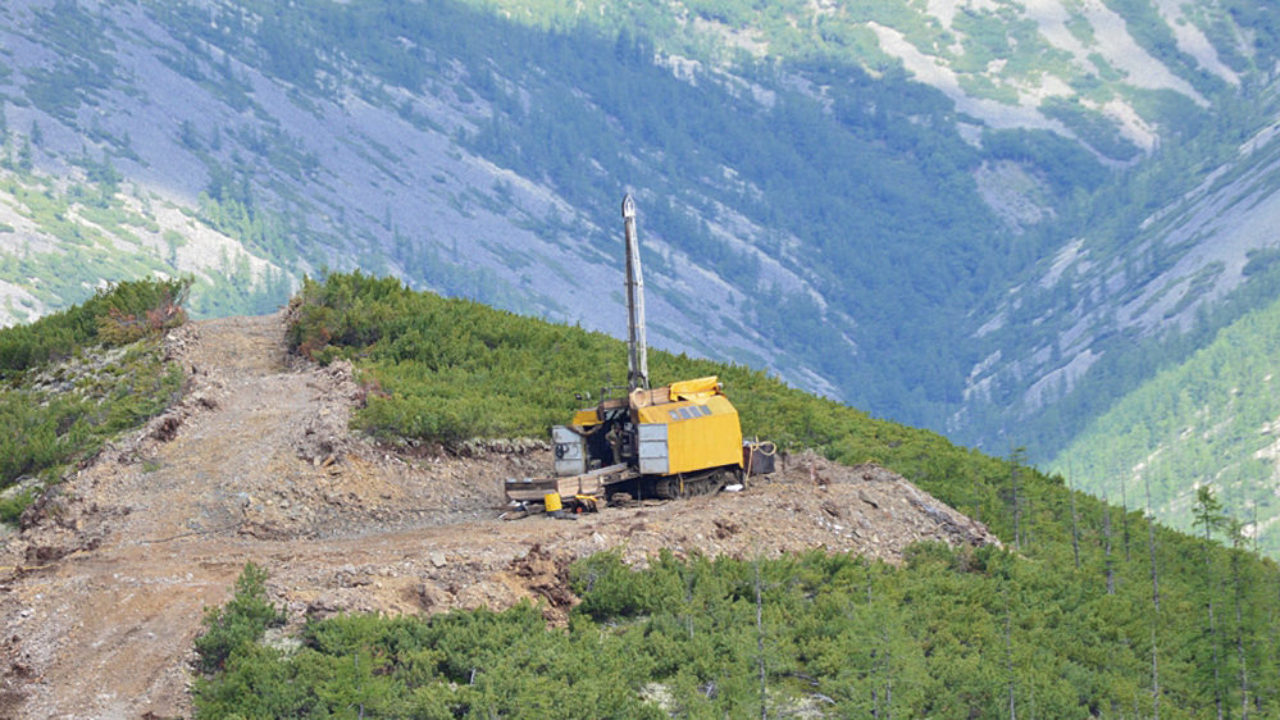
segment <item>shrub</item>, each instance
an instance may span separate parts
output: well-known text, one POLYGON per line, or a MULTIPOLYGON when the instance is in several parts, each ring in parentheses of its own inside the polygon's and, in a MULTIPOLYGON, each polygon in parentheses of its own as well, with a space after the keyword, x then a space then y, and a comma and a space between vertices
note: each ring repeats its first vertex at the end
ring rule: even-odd
POLYGON ((232 653, 260 640, 268 627, 282 625, 284 620, 284 614, 267 600, 265 584, 267 577, 266 571, 251 562, 246 564, 235 585, 236 591, 232 600, 223 607, 206 609, 204 620, 205 632, 194 641, 198 656, 197 666, 203 673, 212 673, 222 669, 232 653))
POLYGON ((107 314, 98 316, 98 339, 102 342, 111 345, 121 345, 136 341, 148 335, 182 325, 186 320, 186 313, 182 307, 189 289, 189 284, 177 288, 161 287, 151 306, 138 308, 132 313, 114 306, 107 309, 107 314))
POLYGON ((180 306, 185 302, 192 281, 190 277, 172 280, 151 279, 118 283, 100 290, 91 298, 82 304, 45 317, 33 323, 0 330, 0 379, 12 377, 32 367, 57 359, 69 357, 76 348, 101 343, 112 345, 128 344, 151 332, 174 327, 185 321, 186 317, 180 306))
POLYGON ((35 491, 30 489, 0 500, 0 522, 16 524, 22 513, 35 499, 35 491))
MULTIPOLYGON (((91 456, 109 436, 136 427, 167 409, 179 396, 184 378, 180 367, 162 360, 157 334, 186 320, 182 306, 190 279, 129 281, 101 290, 87 302, 26 325, 0 330, 0 429, 0 489, 22 475, 40 475, 55 480, 59 467, 91 456), (74 366, 42 373, 42 365, 76 356, 74 366), (120 353, 101 354, 97 348, 134 342, 148 337, 120 353)), ((11 520, 23 504, 14 499, 0 515, 0 520, 11 520)))

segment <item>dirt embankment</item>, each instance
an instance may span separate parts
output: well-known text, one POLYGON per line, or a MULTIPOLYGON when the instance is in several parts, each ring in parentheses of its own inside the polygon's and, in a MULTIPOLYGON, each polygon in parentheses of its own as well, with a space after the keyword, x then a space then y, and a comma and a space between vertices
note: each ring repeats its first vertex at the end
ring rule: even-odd
POLYGON ((350 611, 418 613, 484 606, 503 608, 529 597, 545 600, 549 620, 557 621, 576 600, 567 587, 567 565, 582 555, 616 547, 628 562, 642 565, 656 551, 766 556, 818 547, 896 560, 907 545, 927 538, 965 545, 996 542, 985 529, 882 467, 839 467, 811 455, 788 457, 784 471, 739 493, 619 508, 567 521, 536 517, 513 522, 498 520, 503 478, 544 474, 551 454, 538 442, 480 444, 466 457, 428 454, 400 455, 350 436, 346 421, 364 396, 345 364, 322 368, 291 361, 284 352, 282 317, 216 319, 173 332, 166 350, 184 366, 190 381, 183 403, 136 434, 109 447, 24 516, 23 530, 5 539, 0 562, 0 717, 130 718, 188 716, 191 649, 205 607, 225 602, 245 561, 260 563, 272 574, 268 590, 296 624, 308 616, 350 611))

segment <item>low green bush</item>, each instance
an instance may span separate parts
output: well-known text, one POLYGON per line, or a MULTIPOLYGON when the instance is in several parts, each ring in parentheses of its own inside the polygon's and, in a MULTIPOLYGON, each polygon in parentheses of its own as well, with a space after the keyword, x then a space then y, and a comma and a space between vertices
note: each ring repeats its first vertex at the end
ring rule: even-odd
POLYGON ((150 332, 159 331, 180 325, 186 318, 182 308, 192 281, 188 278, 171 280, 151 279, 118 283, 99 290, 92 298, 70 309, 44 317, 30 324, 0 329, 0 380, 8 379, 34 366, 56 359, 69 357, 76 348, 101 343, 116 345, 132 342, 150 332))
MULTIPOLYGON (((162 359, 159 333, 186 320, 182 306, 190 280, 127 281, 100 291, 85 303, 25 325, 0 329, 0 451, 0 489, 9 486, 23 475, 44 475, 49 480, 56 479, 58 468, 92 455, 107 438, 140 425, 167 409, 180 396, 183 380, 181 368, 162 359), (128 346, 122 351, 107 352, 117 346, 128 346)), ((10 520, 25 504, 14 501, 0 519, 10 520)))
MULTIPOLYGON (((1118 589, 1108 594, 1101 574, 1106 556, 1092 545, 1084 572, 1022 558, 1007 549, 914 545, 902 566, 819 552, 769 559, 662 555, 643 570, 628 569, 613 552, 586 558, 572 565, 573 588, 583 601, 571 613, 567 627, 549 627, 539 609, 526 603, 503 612, 457 611, 430 617, 339 616, 305 625, 300 651, 285 653, 248 640, 235 644, 221 670, 196 684, 196 717, 619 718, 801 716, 1002 719, 1014 708, 1043 717, 1142 717, 1155 711, 1150 682, 1153 637, 1159 662, 1161 716, 1177 720, 1212 716, 1216 679, 1204 662, 1218 642, 1220 697, 1239 708, 1237 636, 1251 680, 1249 702, 1260 718, 1278 710, 1270 613, 1277 608, 1274 567, 1218 546, 1190 550, 1239 573, 1239 595, 1205 583, 1198 561, 1162 575, 1163 609, 1154 625, 1145 557, 1113 557, 1118 589), (1190 610, 1213 593, 1222 609, 1240 604, 1243 619, 1227 634, 1208 634, 1204 615, 1190 610)), ((1170 568, 1174 556, 1160 552, 1163 567, 1170 568)))
POLYGON ((34 490, 29 489, 0 500, 0 522, 11 524, 16 524, 25 510, 35 500, 35 494, 34 490))
POLYGON ((222 670, 233 653, 241 652, 261 639, 267 628, 280 625, 284 620, 283 613, 268 602, 266 591, 267 571, 252 563, 247 563, 235 584, 235 595, 225 606, 206 609, 204 620, 204 631, 195 641, 199 669, 207 674, 222 670))

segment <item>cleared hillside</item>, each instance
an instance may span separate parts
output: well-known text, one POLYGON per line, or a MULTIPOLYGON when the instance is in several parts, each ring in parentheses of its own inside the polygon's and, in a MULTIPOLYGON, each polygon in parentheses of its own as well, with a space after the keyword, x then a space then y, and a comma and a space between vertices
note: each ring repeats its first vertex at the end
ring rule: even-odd
POLYGON ((344 362, 323 368, 289 359, 284 320, 280 315, 221 319, 179 328, 165 340, 166 351, 184 370, 188 390, 181 403, 140 430, 119 439, 54 488, 23 517, 20 531, 6 535, 0 564, 0 625, 5 629, 0 714, 13 717, 169 717, 189 714, 192 645, 206 607, 224 602, 241 567, 250 560, 271 570, 270 599, 285 608, 290 627, 343 612, 440 613, 457 608, 502 610, 525 598, 545 602, 549 616, 563 620, 574 600, 565 569, 575 560, 614 547, 627 562, 644 566, 659 550, 739 557, 776 556, 820 547, 898 563, 909 544, 929 540, 970 546, 998 542, 984 529, 883 467, 841 467, 813 454, 791 457, 780 475, 738 494, 616 509, 568 522, 542 518, 503 522, 500 483, 506 477, 544 473, 552 457, 541 441, 471 443, 463 456, 430 449, 381 447, 347 431, 347 419, 367 395, 344 362))
MULTIPOLYGON (((874 458, 940 499, 991 526, 1010 553, 917 550, 900 572, 843 575, 834 565, 779 562, 759 571, 766 587, 799 589, 830 570, 831 594, 780 590, 768 601, 788 608, 789 620, 773 619, 763 632, 768 652, 729 644, 716 660, 688 672, 662 659, 706 653, 686 631, 679 604, 660 589, 675 581, 721 588, 698 600, 724 610, 711 624, 750 625, 750 583, 742 580, 750 565, 668 566, 651 573, 615 575, 580 563, 578 578, 609 578, 593 597, 593 580, 575 586, 584 602, 581 613, 571 616, 569 643, 620 642, 636 661, 625 671, 607 661, 578 671, 585 687, 628 687, 643 696, 645 681, 656 681, 688 704, 734 714, 764 701, 753 685, 764 662, 769 702, 835 702, 842 712, 868 709, 892 678, 914 677, 937 690, 898 698, 907 714, 1001 718, 1009 694, 1056 717, 1086 711, 1107 717, 1152 712, 1198 718, 1219 702, 1263 708, 1275 691, 1256 672, 1271 657, 1245 634, 1269 632, 1260 608, 1271 603, 1275 568, 1240 546, 1233 550, 1149 525, 1139 516, 1066 490, 1059 476, 1045 476, 1021 465, 1017 453, 1005 462, 958 448, 935 435, 868 418, 857 411, 795 391, 755 372, 658 353, 651 365, 657 379, 719 373, 750 428, 791 445, 810 445, 846 463, 874 458), (822 660, 830 645, 811 646, 824 632, 898 659, 883 665, 852 660, 859 669, 852 677, 822 660), (870 611, 890 613, 878 636, 857 621, 864 596, 870 611), (1225 607, 1240 613, 1234 625, 1221 620, 1225 607), (1219 674, 1205 672, 1209 657, 1220 657, 1219 674), (1219 613, 1216 622, 1203 612, 1211 602, 1219 613), (732 690, 707 694, 708 682, 732 690), (636 674, 653 660, 658 670, 636 674)), ((516 423, 555 412, 552 385, 584 386, 623 354, 618 342, 517 318, 469 303, 413 294, 392 281, 352 275, 306 286, 299 300, 293 342, 319 359, 352 358, 380 390, 354 422, 408 442, 448 441, 458 422, 481 422, 474 432, 502 432, 488 412, 460 416, 457 409, 494 399, 516 423)), ((530 647, 551 642, 559 661, 551 665, 490 657, 487 647, 526 622, 518 612, 502 620, 483 616, 428 623, 383 623, 368 618, 303 632, 304 653, 292 658, 244 646, 252 667, 231 661, 201 689, 202 708, 212 717, 256 706, 236 702, 235 686, 295 676, 300 682, 270 701, 328 708, 339 697, 305 679, 326 666, 338 673, 361 672, 334 652, 360 651, 386 658, 381 671, 396 679, 418 645, 388 644, 393 636, 449 637, 454 621, 474 630, 468 662, 501 663, 505 671, 462 693, 446 689, 459 678, 449 662, 424 667, 413 695, 387 694, 388 707, 412 707, 430 697, 436 712, 523 706, 513 699, 560 692, 539 683, 564 674, 578 656, 552 638, 521 636, 530 647)), ((572 716, 572 700, 547 704, 572 716)))
POLYGON ((285 325, 280 317, 223 319, 172 331, 164 346, 188 380, 183 401, 139 431, 115 441, 33 505, 4 547, 4 710, 25 716, 187 713, 192 673, 200 715, 350 713, 357 707, 433 717, 504 707, 514 714, 569 714, 599 690, 613 716, 634 717, 674 701, 717 715, 765 706, 860 712, 872 706, 945 717, 1002 717, 1008 700, 1058 717, 1085 712, 1108 718, 1160 711, 1166 717, 1203 717, 1219 701, 1266 715, 1280 702, 1272 618, 1280 580, 1273 562, 1148 524, 1140 516, 1063 489, 1061 479, 953 446, 935 434, 877 420, 746 369, 656 353, 654 375, 717 372, 753 431, 821 454, 792 454, 780 476, 735 493, 604 511, 572 521, 495 519, 500 478, 541 472, 550 457, 526 441, 460 439, 469 431, 501 435, 554 409, 547 387, 588 385, 623 354, 619 341, 455 300, 414 293, 399 283, 355 274, 308 284, 285 325), (234 630, 193 647, 207 605, 222 603, 246 560, 265 568, 272 578, 210 618, 228 617, 234 630), (486 610, 413 618, 446 610, 507 607, 525 597, 540 603, 497 616, 486 610), (406 618, 330 618, 336 612, 381 610, 406 618), (383 445, 348 429, 348 421, 381 434, 383 445), (292 345, 329 364, 312 364, 287 353, 292 345), (1210 601, 1218 610, 1216 627, 1204 611, 1210 601))

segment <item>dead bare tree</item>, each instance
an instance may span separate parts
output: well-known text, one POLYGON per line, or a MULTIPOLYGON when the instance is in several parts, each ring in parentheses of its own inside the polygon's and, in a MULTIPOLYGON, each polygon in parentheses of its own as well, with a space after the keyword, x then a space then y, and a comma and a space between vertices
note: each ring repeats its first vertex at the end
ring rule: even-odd
POLYGON ((1235 611, 1235 641, 1239 671, 1241 702, 1241 720, 1249 720, 1249 691, 1248 664, 1244 646, 1244 633, 1242 616, 1243 598, 1243 586, 1241 568, 1241 557, 1245 543, 1244 524, 1235 518, 1231 518, 1228 523, 1228 532, 1231 538, 1233 550, 1230 564, 1232 576, 1235 611))
POLYGON ((1128 519, 1127 492, 1127 481, 1124 473, 1121 471, 1120 476, 1122 496, 1122 535, 1125 553, 1125 558, 1126 564, 1131 562, 1130 543, 1130 536, 1128 519))
POLYGON ((1160 601, 1157 559, 1155 537, 1155 520, 1151 512, 1151 501, 1149 479, 1144 475, 1149 542, 1150 568, 1152 584, 1152 594, 1154 610, 1152 615, 1151 636, 1152 682, 1153 711, 1155 720, 1159 720, 1159 702, 1160 698, 1157 629, 1159 625, 1160 601))
MULTIPOLYGON (((881 705, 883 700, 884 714, 885 720, 893 720, 892 693, 893 689, 892 654, 887 624, 881 623, 881 647, 871 649, 870 657, 872 665, 870 670, 872 715, 873 720, 879 720, 881 716, 881 705)), ((866 579, 867 606, 870 611, 873 600, 873 569, 868 565, 866 579)))
POLYGON ((1076 570, 1080 569, 1079 533, 1078 526, 1078 518, 1076 494, 1068 482, 1067 486, 1071 502, 1072 532, 1072 541, 1075 566, 1076 570))
POLYGON ((1221 512, 1221 504, 1213 495, 1211 488, 1206 485, 1198 488, 1196 503, 1193 512, 1195 525, 1203 527, 1204 537, 1202 548, 1202 558, 1205 565, 1206 579, 1208 632, 1212 649, 1212 658, 1215 708, 1218 720, 1222 720, 1224 715, 1220 673, 1218 632, 1216 626, 1214 599, 1214 576, 1210 550, 1211 536, 1214 529, 1220 528, 1225 520, 1225 516, 1221 512))
POLYGON ((763 604, 763 582, 761 574, 760 559, 757 555, 754 565, 755 576, 754 583, 756 610, 757 654, 760 690, 760 714, 761 720, 767 720, 768 716, 767 703, 767 673, 764 649, 763 604))
POLYGON ((1021 447, 1011 448, 1009 457, 1010 467, 1011 494, 1014 536, 1015 548, 1020 551, 1022 547, 1022 531, 1021 527, 1022 507, 1022 499, 1020 493, 1020 469, 1025 457, 1025 448, 1021 447))
POLYGON ((1004 603, 1004 635, 1006 654, 1006 661, 1007 683, 1009 706, 1009 720, 1016 720, 1016 710, 1015 681, 1011 640, 1011 613, 1007 587, 1003 587, 1004 603))
POLYGON ((1103 509, 1104 557, 1105 563, 1106 591, 1108 595, 1115 595, 1115 587, 1114 570, 1112 556, 1112 541, 1111 508, 1104 496, 1103 509))

